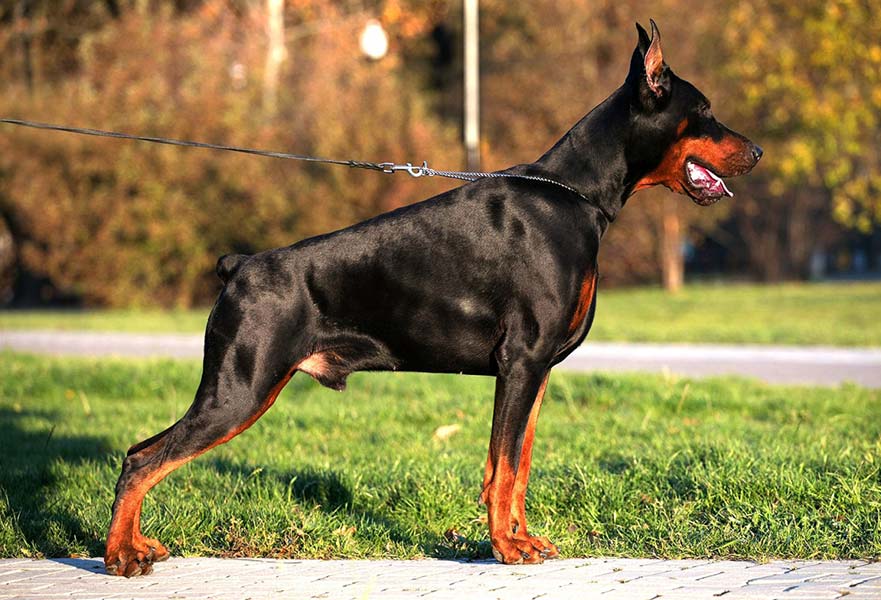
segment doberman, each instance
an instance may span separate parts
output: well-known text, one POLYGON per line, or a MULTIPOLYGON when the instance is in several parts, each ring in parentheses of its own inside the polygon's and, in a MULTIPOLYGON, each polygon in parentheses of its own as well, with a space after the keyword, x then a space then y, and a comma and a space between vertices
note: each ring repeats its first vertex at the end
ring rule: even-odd
POLYGON ((494 557, 505 563, 538 563, 559 553, 547 538, 528 534, 524 505, 536 424, 550 370, 583 342, 594 318, 598 244, 626 200, 637 190, 661 184, 706 206, 731 193, 722 178, 750 172, 763 150, 715 120, 706 97, 691 84, 676 76, 664 62, 658 29, 652 21, 652 37, 637 23, 639 40, 624 84, 581 120, 535 163, 508 168, 508 177, 486 178, 335 232, 251 256, 230 255, 220 258, 216 271, 225 284, 207 321, 202 378, 190 409, 173 426, 129 449, 118 481, 104 560, 108 573, 129 576, 151 573, 153 563, 169 557, 161 543, 140 533, 141 504, 147 492, 173 470, 247 429, 269 408, 294 372, 305 372, 330 389, 342 390, 352 372, 392 370, 487 375, 497 378, 491 435, 480 500, 486 504, 494 557))

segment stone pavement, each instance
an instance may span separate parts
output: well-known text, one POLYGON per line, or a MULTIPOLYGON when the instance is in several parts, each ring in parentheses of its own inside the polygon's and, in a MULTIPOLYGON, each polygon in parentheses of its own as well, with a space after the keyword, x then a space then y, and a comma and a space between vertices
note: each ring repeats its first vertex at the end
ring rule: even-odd
POLYGON ((741 561, 625 559, 574 559, 550 561, 538 566, 505 566, 492 561, 413 560, 340 561, 248 559, 175 558, 157 565, 153 575, 129 580, 104 575, 101 559, 0 560, 0 598, 19 598, 31 600, 135 598, 148 600, 164 598, 236 599, 280 598, 346 600, 425 598, 528 600, 543 598, 550 600, 582 600, 589 597, 613 600, 635 600, 836 599, 881 599, 881 564, 862 561, 775 561, 763 564, 741 561))

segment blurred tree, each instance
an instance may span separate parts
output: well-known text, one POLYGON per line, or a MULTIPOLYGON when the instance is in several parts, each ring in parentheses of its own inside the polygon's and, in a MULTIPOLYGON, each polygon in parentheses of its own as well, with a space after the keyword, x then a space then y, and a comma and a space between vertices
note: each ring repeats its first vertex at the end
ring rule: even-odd
MULTIPOLYGON (((26 265, 93 304, 186 306, 209 301, 217 286, 212 271, 217 255, 233 251, 250 252, 290 243, 302 237, 346 225, 453 184, 441 181, 417 182, 408 178, 233 155, 14 129, 0 137, 0 167, 6 208, 17 216, 21 257, 26 265)), ((426 155, 431 144, 453 148, 451 160, 459 160, 454 131, 432 121, 422 98, 420 81, 404 77, 396 59, 373 64, 360 57, 354 27, 320 30, 294 41, 297 60, 284 63, 280 69, 277 116, 266 122, 260 112, 266 40, 263 7, 253 6, 238 14, 219 1, 205 1, 188 13, 145 7, 123 10, 117 22, 83 36, 78 50, 76 75, 45 84, 46 92, 30 96, 24 86, 14 86, 0 101, 0 112, 51 121, 182 138, 210 140, 335 156, 392 159, 426 155)), ((334 3, 310 3, 308 16, 292 13, 292 18, 324 19, 331 24, 340 14, 334 3)))
POLYGON ((716 85, 729 90, 718 105, 767 149, 761 168, 745 182, 751 193, 740 195, 734 205, 738 229, 746 237, 754 268, 765 279, 807 275, 811 252, 836 232, 829 215, 843 225, 866 231, 881 218, 881 84, 881 0, 746 0, 726 5, 725 25, 714 39, 707 39, 704 57, 720 67, 714 70, 716 85))
MULTIPOLYGON (((713 98, 716 114, 766 147, 766 159, 750 177, 732 182, 738 197, 705 210, 659 189, 638 194, 611 230, 602 249, 604 284, 662 280, 674 287, 682 274, 682 242, 712 238, 739 253, 749 253, 755 273, 767 279, 803 273, 816 243, 840 234, 840 224, 864 229, 881 218, 878 144, 881 97, 880 1, 725 0, 709 8, 696 0, 539 0, 529 3, 482 0, 483 158, 489 170, 535 159, 587 111, 623 81, 635 39, 633 21, 653 17, 661 24, 667 63, 713 98), (718 230, 718 222, 731 217, 739 229, 733 234, 718 230)), ((434 167, 461 167, 461 4, 446 0, 377 0, 367 5, 357 0, 104 0, 12 0, 0 4, 0 75, 5 83, 0 114, 135 132, 281 149, 327 156, 399 161, 429 159, 434 167), (361 57, 356 37, 368 18, 379 18, 391 37, 391 53, 375 64, 361 57), (267 25, 273 7, 280 7, 287 60, 275 61, 267 25), (267 80, 273 82, 274 109, 263 111, 267 80)), ((14 239, 18 272, 29 270, 95 305, 157 304, 182 306, 209 301, 217 286, 211 271, 217 255, 232 251, 252 252, 337 228, 457 184, 445 180, 421 180, 257 158, 4 128, 0 137, 0 215, 14 239)))

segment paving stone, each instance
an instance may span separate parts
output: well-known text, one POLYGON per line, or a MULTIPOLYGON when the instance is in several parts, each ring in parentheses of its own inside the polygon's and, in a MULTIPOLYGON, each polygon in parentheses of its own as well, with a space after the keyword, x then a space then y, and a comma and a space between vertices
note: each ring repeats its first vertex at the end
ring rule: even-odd
POLYGON ((342 561, 247 559, 178 558, 156 565, 154 575, 128 580, 105 575, 100 558, 39 561, 16 559, 0 560, 0 599, 25 598, 29 600, 164 599, 261 600, 288 597, 340 600, 396 599, 400 598, 455 599, 474 597, 510 600, 581 600, 586 597, 613 600, 830 600, 840 598, 881 600, 881 565, 862 561, 778 561, 770 562, 686 560, 672 561, 642 559, 576 559, 553 561, 534 566, 508 566, 489 561, 342 561))
MULTIPOLYGON (((865 589, 866 588, 874 588, 881 589, 881 576, 875 576, 867 579, 860 576, 860 580, 850 583, 851 586, 855 588, 857 587, 865 589)), ((861 575, 865 575, 862 572, 861 575)))

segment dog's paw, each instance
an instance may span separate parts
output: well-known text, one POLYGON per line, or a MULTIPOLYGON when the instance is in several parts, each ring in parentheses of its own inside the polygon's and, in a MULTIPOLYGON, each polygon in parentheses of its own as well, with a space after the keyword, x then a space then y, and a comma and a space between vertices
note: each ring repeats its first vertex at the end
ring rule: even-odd
POLYGON ((148 559, 152 562, 163 562, 169 558, 170 554, 166 547, 156 539, 155 539, 142 536, 137 546, 140 547, 146 548, 148 559))
POLYGON ((558 548, 547 537, 541 536, 532 536, 528 535, 524 536, 514 535, 516 540, 530 544, 536 552, 538 552, 541 557, 546 560, 559 558, 560 554, 558 548))
POLYGON ((506 564, 538 564, 543 562, 545 558, 540 550, 533 545, 529 539, 517 539, 510 535, 508 536, 491 539, 492 551, 495 558, 500 562, 506 564))
POLYGON ((145 544, 141 550, 132 545, 124 545, 114 549, 109 549, 105 555, 105 571, 110 575, 124 576, 128 578, 150 574, 153 570, 153 563, 164 561, 169 557, 169 553, 165 547, 156 540, 144 538, 145 544))

